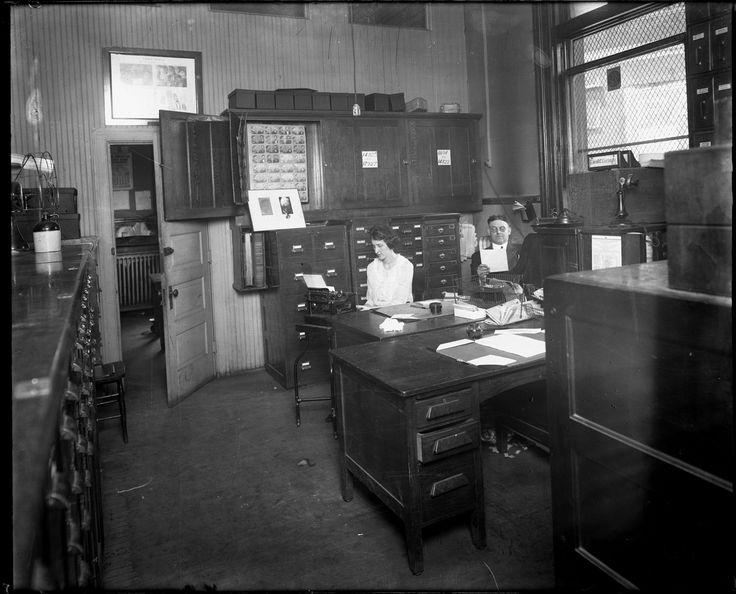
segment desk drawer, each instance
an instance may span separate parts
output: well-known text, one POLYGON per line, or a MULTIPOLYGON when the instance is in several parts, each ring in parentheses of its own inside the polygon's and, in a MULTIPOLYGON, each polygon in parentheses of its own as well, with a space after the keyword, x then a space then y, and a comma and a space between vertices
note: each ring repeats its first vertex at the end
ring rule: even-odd
POLYGON ((476 464, 476 453, 472 452, 467 453, 440 461, 436 464, 422 467, 419 478, 422 507, 422 522, 433 522, 446 517, 454 516, 465 509, 469 510, 475 508, 477 482, 482 472, 476 464))
POLYGON ((424 433, 417 433, 416 437, 417 443, 417 460, 424 464, 463 452, 479 448, 480 442, 480 432, 478 420, 468 419, 465 422, 438 430, 424 433))
POLYGON ((426 224, 424 227, 424 235, 428 237, 433 236, 438 236, 451 234, 455 234, 458 232, 459 226, 457 222, 453 221, 441 221, 430 224, 426 224))
POLYGON ((458 252, 457 248, 450 248, 446 249, 436 249, 428 250, 427 254, 428 258, 428 262, 448 262, 446 261, 455 262, 458 260, 458 252))
POLYGON ((458 274, 459 270, 459 265, 457 261, 447 261, 443 262, 436 262, 430 263, 427 273, 429 275, 437 275, 458 274))
POLYGON ((451 235, 428 237, 425 240, 425 244, 429 249, 436 248, 455 247, 457 244, 457 235, 451 235))
POLYGON ((472 387, 455 392, 417 401, 415 405, 417 430, 445 423, 455 422, 469 418, 474 414, 474 395, 472 387))

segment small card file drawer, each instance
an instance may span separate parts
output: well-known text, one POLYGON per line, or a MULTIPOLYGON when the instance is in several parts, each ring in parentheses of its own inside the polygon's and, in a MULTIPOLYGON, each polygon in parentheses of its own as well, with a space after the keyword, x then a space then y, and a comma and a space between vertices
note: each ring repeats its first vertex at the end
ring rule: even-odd
POLYGON ((473 391, 471 387, 455 392, 417 401, 416 406, 416 414, 417 428, 422 429, 426 427, 436 426, 443 423, 449 423, 459 421, 471 417, 473 409, 473 391))

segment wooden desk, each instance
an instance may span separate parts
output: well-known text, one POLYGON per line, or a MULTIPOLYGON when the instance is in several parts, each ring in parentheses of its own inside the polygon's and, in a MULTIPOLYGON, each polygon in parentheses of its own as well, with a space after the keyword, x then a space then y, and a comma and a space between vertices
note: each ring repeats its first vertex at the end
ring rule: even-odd
POLYGON ((423 572, 422 528, 438 521, 463 514, 469 514, 472 540, 476 547, 483 548, 486 543, 482 470, 480 454, 480 421, 479 402, 513 386, 544 377, 544 356, 503 367, 473 366, 434 352, 436 345, 465 336, 465 325, 428 332, 419 332, 399 340, 377 340, 330 350, 335 378, 336 408, 341 454, 341 485, 343 500, 350 501, 353 495, 353 476, 359 479, 404 522, 409 565, 414 575, 423 572))

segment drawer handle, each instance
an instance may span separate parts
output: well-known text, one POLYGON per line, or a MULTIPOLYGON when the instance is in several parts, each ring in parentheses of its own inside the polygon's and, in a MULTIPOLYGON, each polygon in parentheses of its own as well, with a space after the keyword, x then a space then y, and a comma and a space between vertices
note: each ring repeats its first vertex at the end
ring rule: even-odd
POLYGON ((306 311, 307 309, 307 304, 304 302, 300 303, 298 303, 296 308, 298 312, 306 311))
POLYGON ((363 268, 358 268, 358 272, 360 273, 364 273, 367 272, 367 267, 361 267, 363 268))
POLYGON ((421 224, 418 223, 413 225, 414 229, 421 229, 421 224))
POLYGON ((333 277, 337 277, 338 275, 335 269, 328 269, 325 274, 325 276, 329 278, 333 277))
POLYGON ((358 245, 364 245, 366 244, 366 240, 362 239, 360 239, 356 241, 357 246, 358 245))
POLYGON ((443 245, 445 244, 445 240, 443 239, 439 239, 438 242, 439 245, 443 245))
POLYGON ((448 280, 443 278, 440 282, 441 285, 443 286, 448 284, 448 280))
POLYGON ((303 280, 304 272, 294 273, 294 280, 297 281, 303 280))
POLYGON ((462 402, 456 399, 430 406, 427 410, 426 415, 426 420, 433 420, 441 417, 463 412, 465 408, 462 402))
POLYGON ((421 234, 420 236, 415 236, 414 239, 415 241, 419 241, 418 242, 422 240, 421 234))
POLYGON ((446 258, 446 254, 445 253, 442 253, 438 254, 438 256, 440 259, 444 259, 446 258))
MULTIPOLYGON (((356 225, 355 230, 361 232, 365 232, 366 228, 363 226, 357 226, 356 225)), ((364 241, 363 239, 362 241, 364 241)))
POLYGON ((461 473, 449 477, 440 481, 433 483, 431 488, 430 495, 432 497, 440 496, 449 492, 469 485, 469 481, 465 474, 461 473))
POLYGON ((473 443, 473 439, 466 430, 449 436, 446 436, 438 439, 434 442, 433 451, 435 455, 450 451, 473 443))
POLYGON ((447 268, 445 265, 441 265, 440 267, 440 271, 444 272, 447 268))
POLYGON ((298 340, 301 340, 299 341, 306 339, 306 332, 302 331, 299 331, 298 334, 298 340))
POLYGON ((367 288, 367 283, 362 283, 359 285, 361 288, 365 288, 363 287, 367 288))
POLYGON ((311 363, 308 361, 304 361, 306 362, 302 362, 300 365, 301 370, 303 371, 311 369, 311 363))
POLYGON ((291 248, 291 253, 302 253, 304 250, 302 245, 300 244, 293 244, 291 248))
POLYGON ((443 227, 438 227, 437 230, 438 233, 441 234, 445 232, 445 228, 443 227))
POLYGON ((423 263, 421 262, 419 262, 415 264, 415 268, 423 267, 423 263))
POLYGON ((334 242, 324 242, 323 249, 326 250, 334 250, 335 248, 336 247, 334 242))

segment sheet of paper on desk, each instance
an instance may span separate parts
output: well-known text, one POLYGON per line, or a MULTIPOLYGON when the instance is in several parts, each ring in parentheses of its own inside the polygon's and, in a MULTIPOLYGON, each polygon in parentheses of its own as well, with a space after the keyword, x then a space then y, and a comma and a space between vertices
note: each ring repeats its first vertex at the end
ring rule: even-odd
POLYGON ((507 328, 503 329, 495 329, 495 335, 506 335, 504 334, 513 335, 518 335, 531 334, 544 333, 544 329, 540 328, 520 328, 516 329, 507 328))
POLYGON ((481 365, 496 365, 503 366, 517 362, 512 359, 499 356, 492 354, 487 355, 483 356, 467 361, 467 363, 478 366, 481 365))
POLYGON ((503 351, 523 357, 530 357, 539 355, 545 353, 545 341, 535 339, 524 336, 509 334, 496 335, 495 333, 491 336, 482 338, 476 341, 479 344, 503 351))
POLYGON ((504 250, 485 249, 481 249, 480 252, 481 263, 488 266, 491 272, 499 272, 508 271, 508 260, 504 250))
POLYGON ((469 339, 460 339, 455 341, 440 344, 436 349, 438 351, 475 342, 469 339))

